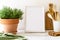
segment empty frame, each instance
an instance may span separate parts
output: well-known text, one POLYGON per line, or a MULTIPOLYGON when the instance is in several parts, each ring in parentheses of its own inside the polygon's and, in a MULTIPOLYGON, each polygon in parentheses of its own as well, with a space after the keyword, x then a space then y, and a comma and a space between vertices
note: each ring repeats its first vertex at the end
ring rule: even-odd
POLYGON ((26 26, 25 31, 28 32, 45 32, 45 18, 44 7, 32 6, 27 6, 26 9, 26 26))

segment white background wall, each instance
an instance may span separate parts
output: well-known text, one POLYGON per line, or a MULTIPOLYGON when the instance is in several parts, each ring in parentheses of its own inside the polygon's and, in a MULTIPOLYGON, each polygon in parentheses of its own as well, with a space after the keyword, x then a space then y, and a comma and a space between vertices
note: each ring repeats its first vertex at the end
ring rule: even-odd
MULTIPOLYGON (((56 6, 59 12, 60 10, 60 0, 0 0, 0 9, 4 6, 8 6, 14 8, 22 9, 23 13, 24 11, 24 16, 25 14, 25 6, 44 6, 45 7, 45 11, 46 11, 49 3, 53 3, 55 6, 56 4, 56 6)), ((21 30, 19 29, 24 29, 25 25, 24 27, 25 23, 24 25, 25 20, 24 22, 25 18, 25 15, 24 17, 23 15, 23 19, 24 20, 20 21, 18 29, 21 30)), ((1 27, 0 28, 2 31, 1 27)))

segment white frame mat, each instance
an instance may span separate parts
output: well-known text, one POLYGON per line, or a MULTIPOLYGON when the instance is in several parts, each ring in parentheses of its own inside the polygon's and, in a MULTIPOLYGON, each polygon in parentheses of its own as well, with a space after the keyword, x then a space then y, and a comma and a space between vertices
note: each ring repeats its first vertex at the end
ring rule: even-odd
POLYGON ((25 9, 26 16, 25 14, 26 18, 26 23, 25 32, 45 32, 45 18, 44 7, 36 6, 26 6, 26 11, 25 9))

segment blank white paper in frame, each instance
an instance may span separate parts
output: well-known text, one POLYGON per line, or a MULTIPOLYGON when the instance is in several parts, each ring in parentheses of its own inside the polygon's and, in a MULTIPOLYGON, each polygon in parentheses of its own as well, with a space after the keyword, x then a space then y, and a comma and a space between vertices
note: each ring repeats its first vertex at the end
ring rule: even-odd
POLYGON ((25 31, 28 32, 45 32, 45 18, 44 7, 32 6, 27 6, 26 9, 26 26, 25 31))

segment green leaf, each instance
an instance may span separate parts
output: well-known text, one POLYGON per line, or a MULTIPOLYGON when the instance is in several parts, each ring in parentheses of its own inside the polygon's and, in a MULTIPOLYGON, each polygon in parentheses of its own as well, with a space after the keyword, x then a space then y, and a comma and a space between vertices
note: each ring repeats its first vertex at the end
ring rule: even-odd
POLYGON ((3 19, 22 19, 23 11, 22 13, 21 9, 16 9, 18 8, 13 9, 9 7, 4 7, 4 8, 0 10, 0 18, 3 19))

